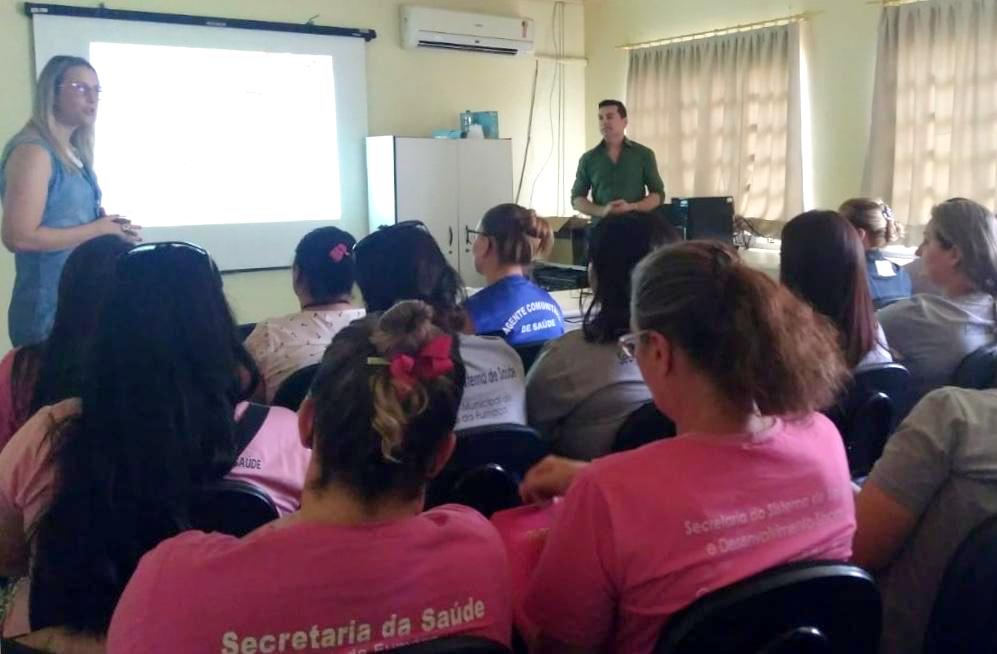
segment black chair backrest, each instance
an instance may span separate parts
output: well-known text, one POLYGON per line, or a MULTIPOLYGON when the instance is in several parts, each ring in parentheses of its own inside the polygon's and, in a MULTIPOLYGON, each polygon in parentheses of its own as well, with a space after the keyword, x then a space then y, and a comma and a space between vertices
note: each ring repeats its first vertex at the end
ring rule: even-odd
POLYGON ((274 406, 284 407, 297 412, 307 395, 313 380, 321 364, 315 363, 304 367, 294 372, 283 381, 278 388, 271 403, 274 406))
POLYGON ((923 650, 923 654, 948 654, 954 652, 997 652, 997 515, 984 521, 967 536, 949 561, 936 597, 926 632, 923 650))
POLYGON ((704 596, 671 618, 655 648, 655 654, 762 654, 809 652, 826 652, 832 654, 873 654, 878 650, 881 624, 881 601, 875 583, 868 573, 857 567, 837 562, 798 562, 774 568, 704 596))
POLYGON ((513 346, 522 361, 525 373, 529 371, 543 347, 546 345, 546 341, 536 343, 532 343, 524 345, 513 346))
POLYGON ((445 638, 424 641, 386 651, 396 654, 507 654, 512 651, 500 643, 484 638, 465 636, 454 636, 445 638))
POLYGON ((208 532, 218 532, 238 537, 243 536, 263 525, 278 518, 278 511, 271 497, 256 486, 241 480, 223 479, 204 486, 193 498, 190 505, 190 520, 193 528, 208 532))
POLYGON ((19 643, 13 640, 5 639, 0 639, 0 654, 44 654, 46 653, 19 643))
POLYGON ((842 436, 847 451, 852 477, 866 476, 881 455, 887 440, 909 408, 910 388, 910 373, 904 366, 894 363, 871 366, 856 373, 834 406, 824 412, 835 424, 842 436))
POLYGON ((518 490, 519 479, 494 462, 468 470, 457 479, 452 487, 449 501, 472 507, 489 519, 493 513, 520 505, 521 501, 518 490))
POLYGON ((997 343, 992 343, 983 346, 963 358, 952 377, 952 385, 964 388, 983 389, 994 387, 997 380, 997 343))
POLYGON ((648 402, 629 415, 617 432, 612 449, 613 453, 635 449, 651 442, 675 436, 676 428, 673 422, 659 411, 653 402, 648 402))
MULTIPOLYGON (((457 433, 457 444, 452 457, 442 472, 431 482, 427 491, 427 506, 431 507, 444 503, 457 501, 455 488, 460 480, 469 483, 467 474, 494 463, 507 475, 512 483, 517 485, 529 468, 549 453, 549 447, 534 429, 526 425, 510 424, 495 424, 464 430, 457 433)), ((503 482, 495 486, 500 492, 509 485, 503 482)), ((491 473, 481 473, 494 480, 495 474, 491 473)), ((518 499, 513 506, 518 505, 518 499)))

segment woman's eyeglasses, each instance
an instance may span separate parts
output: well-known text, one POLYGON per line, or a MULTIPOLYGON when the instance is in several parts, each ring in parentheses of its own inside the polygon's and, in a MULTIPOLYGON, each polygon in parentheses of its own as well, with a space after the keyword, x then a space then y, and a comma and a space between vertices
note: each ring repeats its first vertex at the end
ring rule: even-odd
POLYGON ((640 331, 624 335, 618 338, 618 343, 621 353, 625 360, 634 360, 636 357, 636 352, 639 341, 644 337, 646 330, 640 331))
POLYGON ((217 273, 217 269, 210 255, 205 249, 193 244, 181 241, 167 241, 140 244, 123 253, 117 261, 116 271, 119 276, 126 274, 131 263, 157 253, 164 253, 168 251, 181 252, 189 252, 202 259, 217 273))
POLYGON ((92 96, 99 99, 102 89, 99 85, 91 86, 82 82, 68 82, 61 85, 69 88, 77 95, 83 97, 92 96))

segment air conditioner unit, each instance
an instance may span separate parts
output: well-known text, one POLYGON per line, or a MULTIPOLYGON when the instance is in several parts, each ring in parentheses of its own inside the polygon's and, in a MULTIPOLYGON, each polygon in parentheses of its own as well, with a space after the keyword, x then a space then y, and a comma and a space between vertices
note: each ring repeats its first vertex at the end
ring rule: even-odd
POLYGON ((534 50, 534 21, 528 18, 506 17, 411 6, 401 6, 401 23, 402 45, 407 48, 432 48, 511 55, 531 54, 534 50))

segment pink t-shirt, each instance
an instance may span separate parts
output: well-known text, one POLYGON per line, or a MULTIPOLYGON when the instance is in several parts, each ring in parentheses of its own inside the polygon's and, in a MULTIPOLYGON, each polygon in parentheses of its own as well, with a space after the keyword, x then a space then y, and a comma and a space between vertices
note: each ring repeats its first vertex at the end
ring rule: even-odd
POLYGON ((9 351, 0 361, 0 449, 1 451, 13 435, 22 425, 26 417, 30 398, 15 398, 12 380, 14 360, 19 347, 9 351))
MULTIPOLYGON (((27 534, 50 503, 55 472, 50 460, 50 440, 47 436, 55 426, 79 414, 81 402, 74 398, 41 409, 24 424, 0 453, 0 526, 20 522, 27 534)), ((269 494, 282 515, 295 511, 300 503, 300 497, 311 452, 302 446, 298 434, 296 414, 286 409, 273 407, 256 435, 239 456, 228 478, 251 482, 269 494)), ((11 608, 3 623, 3 636, 13 636, 28 632, 28 582, 22 579, 11 608)), ((247 404, 241 402, 236 408, 237 419, 246 410, 247 404)))
POLYGON ((147 654, 204 653, 241 654, 291 651, 353 653, 378 651, 410 642, 460 634, 484 637, 509 645, 511 633, 511 613, 506 555, 498 534, 486 519, 467 507, 445 505, 410 518, 362 526, 346 526, 300 521, 269 525, 241 540, 224 535, 189 532, 163 542, 143 558, 117 606, 108 635, 108 654, 142 652, 147 654))
POLYGON ((650 653, 670 616, 704 595, 773 566, 797 560, 848 560, 855 526, 853 497, 844 449, 836 428, 822 415, 814 414, 800 421, 779 421, 770 429, 752 436, 685 435, 600 459, 579 474, 568 491, 528 590, 524 608, 529 618, 543 633, 567 644, 629 654, 650 653))

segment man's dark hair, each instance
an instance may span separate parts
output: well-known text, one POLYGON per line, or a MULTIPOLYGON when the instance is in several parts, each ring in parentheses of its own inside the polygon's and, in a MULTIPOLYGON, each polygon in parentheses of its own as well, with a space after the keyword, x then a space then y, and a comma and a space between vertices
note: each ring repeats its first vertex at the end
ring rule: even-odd
POLYGON ((621 101, 613 99, 606 99, 599 102, 598 107, 600 110, 605 107, 615 107, 621 118, 627 118, 627 111, 625 105, 621 101))

